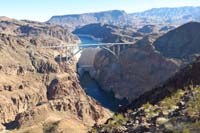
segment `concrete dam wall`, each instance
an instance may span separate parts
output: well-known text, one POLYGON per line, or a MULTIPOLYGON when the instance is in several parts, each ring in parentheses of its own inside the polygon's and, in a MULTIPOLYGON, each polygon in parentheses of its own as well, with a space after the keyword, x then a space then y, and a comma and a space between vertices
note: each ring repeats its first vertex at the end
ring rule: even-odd
POLYGON ((90 76, 93 77, 94 77, 94 76, 96 73, 96 71, 94 67, 94 62, 96 54, 102 49, 100 48, 86 48, 88 49, 84 49, 81 53, 81 55, 78 61, 77 65, 77 69, 80 76, 81 76, 85 73, 83 72, 89 72, 90 76))

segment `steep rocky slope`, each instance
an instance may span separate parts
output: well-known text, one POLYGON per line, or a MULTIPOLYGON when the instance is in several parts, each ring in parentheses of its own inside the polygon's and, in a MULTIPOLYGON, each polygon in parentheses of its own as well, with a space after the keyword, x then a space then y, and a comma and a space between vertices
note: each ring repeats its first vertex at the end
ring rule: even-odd
POLYGON ((29 21, 19 21, 1 17, 0 22, 0 90, 0 131, 5 129, 9 130, 14 129, 14 132, 48 132, 52 131, 63 132, 69 131, 74 132, 87 132, 89 126, 91 126, 95 123, 101 123, 107 119, 111 114, 109 111, 103 108, 95 101, 86 95, 84 91, 79 84, 75 70, 75 63, 70 65, 64 62, 62 63, 57 63, 54 58, 58 54, 58 50, 52 50, 42 49, 41 46, 45 45, 49 45, 53 43, 59 43, 63 41, 68 42, 75 42, 80 41, 63 27, 54 25, 45 24, 29 21))
POLYGON ((116 57, 111 54, 107 51, 104 50, 99 52, 96 56, 95 61, 95 66, 97 73, 96 78, 102 87, 104 89, 108 92, 113 92, 117 98, 121 99, 125 97, 131 101, 146 91, 147 91, 156 85, 161 83, 174 74, 178 69, 179 63, 173 60, 169 60, 162 56, 157 52, 152 44, 154 40, 152 37, 147 37, 133 45, 121 52, 120 56, 116 57))
POLYGON ((176 29, 169 32, 165 35, 156 40, 153 45, 155 46, 156 50, 157 50, 163 55, 166 57, 171 58, 185 59, 190 60, 196 56, 198 56, 200 51, 199 43, 200 33, 199 35, 200 27, 200 23, 196 22, 190 22, 176 29))
POLYGON ((114 25, 127 25, 131 23, 132 22, 128 15, 128 14, 123 11, 117 10, 110 10, 112 11, 108 11, 93 13, 89 13, 81 14, 69 15, 57 16, 53 16, 48 22, 57 24, 61 25, 65 25, 73 29, 89 24, 96 23, 102 23, 114 25))
POLYGON ((177 73, 167 81, 163 85, 152 90, 139 97, 139 98, 132 103, 132 106, 128 107, 127 112, 116 114, 103 125, 99 126, 95 126, 91 132, 200 132, 200 125, 199 121, 200 119, 199 115, 200 111, 200 90, 199 85, 200 81, 199 77, 200 71, 200 61, 198 58, 196 61, 182 69, 181 71, 177 73))
POLYGON ((126 41, 131 42, 135 41, 135 38, 141 38, 142 36, 142 34, 136 32, 134 29, 130 28, 121 28, 113 25, 103 24, 97 23, 99 24, 90 24, 77 29, 74 31, 73 32, 74 34, 81 35, 86 35, 93 36, 93 37, 101 39, 102 42, 128 42, 126 41))
POLYGON ((114 56, 105 50, 100 51, 97 55, 95 61, 96 74, 96 78, 104 90, 108 92, 113 92, 116 98, 123 98, 125 97, 129 99, 129 101, 133 100, 145 92, 150 90, 156 86, 161 84, 178 71, 186 64, 193 61, 198 55, 199 51, 198 52, 199 42, 198 35, 200 24, 194 22, 193 23, 189 23, 169 32, 161 37, 156 36, 152 36, 146 37, 123 51, 122 51, 118 57, 114 56))
POLYGON ((33 38, 30 38, 31 43, 33 43, 37 44, 37 41, 41 42, 46 43, 46 41, 49 43, 58 43, 62 41, 70 42, 72 43, 79 42, 79 40, 76 36, 72 35, 66 27, 64 27, 52 24, 47 24, 31 21, 26 20, 22 21, 19 21, 4 17, 0 17, 0 32, 3 33, 21 37, 27 37, 27 38, 31 36, 33 38))

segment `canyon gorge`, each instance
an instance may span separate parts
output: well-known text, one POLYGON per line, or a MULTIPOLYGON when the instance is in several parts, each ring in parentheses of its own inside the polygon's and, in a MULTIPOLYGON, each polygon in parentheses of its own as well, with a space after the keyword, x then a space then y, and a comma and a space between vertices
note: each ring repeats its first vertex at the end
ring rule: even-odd
POLYGON ((39 133, 81 133, 89 132, 93 133, 98 132, 106 133, 149 132, 171 132, 175 131, 180 132, 187 131, 196 132, 200 131, 199 126, 199 103, 200 99, 199 82, 199 62, 200 46, 199 42, 200 38, 200 16, 198 15, 199 7, 180 7, 178 8, 163 8, 153 9, 138 13, 129 14, 124 11, 118 10, 72 15, 54 16, 49 20, 45 22, 39 22, 28 20, 18 20, 5 17, 0 17, 0 132, 39 133), (76 45, 79 47, 78 52, 66 53, 67 46, 76 45), (83 47, 85 45, 89 47, 83 47))

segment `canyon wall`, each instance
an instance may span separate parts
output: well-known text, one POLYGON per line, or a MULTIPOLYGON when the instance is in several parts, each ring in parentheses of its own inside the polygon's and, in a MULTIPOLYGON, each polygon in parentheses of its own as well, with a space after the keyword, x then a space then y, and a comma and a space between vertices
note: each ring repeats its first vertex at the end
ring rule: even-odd
POLYGON ((95 100, 87 96, 81 87, 78 80, 75 68, 75 60, 70 65, 64 62, 57 63, 54 58, 54 54, 58 54, 57 50, 44 49, 40 48, 44 45, 48 45, 62 42, 63 41, 71 43, 79 41, 80 40, 63 27, 59 26, 26 21, 19 21, 7 18, 1 18, 0 21, 0 93, 0 124, 1 122, 0 131, 5 129, 9 130, 13 129, 17 132, 29 132, 27 131, 36 132, 40 131, 43 132, 48 132, 53 126, 55 131, 64 131, 71 130, 75 132, 87 132, 89 126, 91 126, 96 123, 103 123, 112 113, 99 105, 95 100), (72 129, 71 125, 75 125, 72 129))

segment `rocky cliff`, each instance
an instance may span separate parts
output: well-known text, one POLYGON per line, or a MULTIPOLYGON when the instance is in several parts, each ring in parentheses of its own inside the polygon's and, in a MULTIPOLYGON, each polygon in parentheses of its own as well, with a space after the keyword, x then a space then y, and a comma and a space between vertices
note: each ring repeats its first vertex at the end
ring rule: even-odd
POLYGON ((150 90, 156 86, 161 84, 165 81, 172 76, 178 71, 186 64, 193 61, 197 57, 199 53, 198 48, 199 46, 198 39, 199 23, 192 22, 184 25, 167 33, 160 37, 156 36, 152 36, 146 37, 136 43, 123 51, 120 54, 117 58, 111 54, 107 51, 103 50, 98 53, 95 60, 95 66, 97 73, 95 77, 105 91, 110 92, 114 92, 116 98, 120 98, 127 97, 130 101, 133 100, 145 92, 150 90))
POLYGON ((47 50, 41 48, 43 45, 62 42, 62 41, 69 42, 75 42, 79 40, 69 32, 64 27, 29 21, 19 21, 6 18, 1 18, 0 21, 0 93, 0 131, 5 129, 10 130, 15 130, 12 132, 51 132, 55 131, 64 132, 68 131, 75 132, 87 132, 89 126, 91 126, 95 123, 101 123, 107 119, 111 114, 109 111, 103 108, 95 101, 86 95, 84 91, 79 84, 75 70, 75 65, 72 63, 71 65, 64 63, 57 63, 54 58, 54 55, 59 53, 55 50, 47 50))
POLYGON ((95 126, 91 132, 175 132, 173 131, 180 132, 199 132, 200 130, 199 116, 200 110, 199 112, 200 104, 199 106, 200 100, 200 90, 199 85, 200 81, 199 76, 200 63, 198 59, 181 70, 159 87, 155 88, 141 96, 136 100, 132 104, 126 112, 115 114, 113 118, 109 119, 105 124, 99 126, 95 126))
POLYGON ((107 51, 102 51, 97 54, 95 61, 95 67, 97 71, 96 79, 102 86, 102 88, 109 92, 112 91, 116 95, 114 96, 121 99, 125 97, 131 101, 133 99, 137 97, 146 91, 147 91, 156 85, 161 83, 171 76, 177 71, 179 66, 178 62, 171 60, 167 59, 159 54, 155 49, 152 44, 153 40, 149 37, 147 37, 142 40, 137 42, 135 45, 131 46, 120 53, 119 57, 117 58, 111 54, 107 51))

